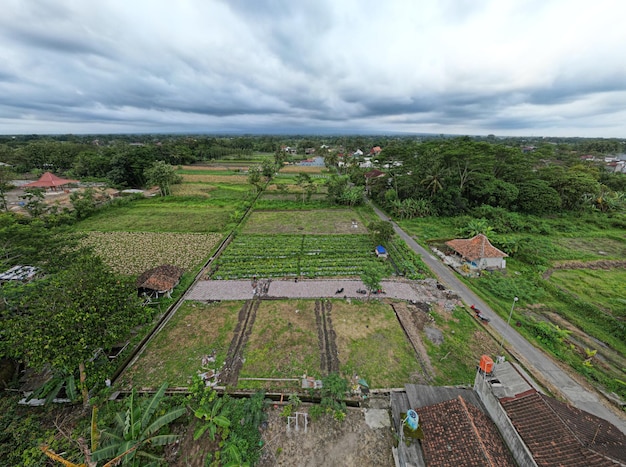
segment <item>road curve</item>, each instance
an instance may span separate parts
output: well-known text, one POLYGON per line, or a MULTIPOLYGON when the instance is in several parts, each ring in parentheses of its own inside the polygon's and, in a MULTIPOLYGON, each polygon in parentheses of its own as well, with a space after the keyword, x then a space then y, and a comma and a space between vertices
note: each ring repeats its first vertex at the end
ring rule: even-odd
POLYGON ((395 232, 404 240, 411 249, 421 256, 423 260, 443 285, 452 290, 468 305, 474 304, 486 315, 490 318, 490 326, 496 330, 504 339, 506 349, 523 363, 527 370, 539 381, 547 384, 549 391, 559 394, 574 406, 604 419, 612 423, 626 434, 626 417, 604 404, 601 398, 596 392, 592 392, 575 380, 565 371, 549 356, 534 346, 510 326, 484 302, 460 281, 449 267, 441 262, 428 251, 421 246, 384 213, 371 204, 380 219, 391 222, 395 232))

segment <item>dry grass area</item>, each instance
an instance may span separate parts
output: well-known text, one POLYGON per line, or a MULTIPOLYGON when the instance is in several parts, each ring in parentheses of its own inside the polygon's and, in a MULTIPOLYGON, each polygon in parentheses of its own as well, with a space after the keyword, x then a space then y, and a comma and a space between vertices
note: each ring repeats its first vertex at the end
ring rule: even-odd
POLYGON ((310 166, 290 165, 286 165, 280 169, 279 173, 301 173, 316 174, 320 174, 326 171, 326 167, 316 166, 310 166))
POLYGON ((220 368, 225 359, 238 318, 238 314, 243 302, 224 302, 208 304, 188 301, 184 303, 167 324, 164 329, 155 336, 135 364, 125 371, 121 378, 121 385, 126 388, 156 388, 166 381, 172 386, 177 387, 186 386, 190 383, 192 376, 202 371, 201 361, 203 356, 215 351, 217 357, 213 368, 220 368))
MULTIPOLYGON (((290 378, 298 378, 304 374, 320 375, 320 364, 317 329, 313 301, 295 300, 286 301, 262 301, 257 313, 253 332, 244 351, 245 362, 239 377, 290 378)), ((272 384, 246 384, 240 380, 239 387, 246 386, 262 387, 269 389, 272 384)), ((299 383, 294 383, 295 388, 299 387, 299 383)))
POLYGON ((248 184, 247 176, 243 175, 225 175, 203 174, 182 174, 183 183, 212 183, 235 184, 248 184))
POLYGON ((361 218, 355 211, 348 209, 327 209, 329 210, 277 211, 254 211, 249 218, 243 230, 244 234, 331 234, 367 234, 368 232, 361 218))
POLYGON ((217 187, 209 185, 202 183, 184 183, 171 186, 172 195, 177 196, 189 196, 202 197, 209 198, 211 192, 215 190, 217 187))

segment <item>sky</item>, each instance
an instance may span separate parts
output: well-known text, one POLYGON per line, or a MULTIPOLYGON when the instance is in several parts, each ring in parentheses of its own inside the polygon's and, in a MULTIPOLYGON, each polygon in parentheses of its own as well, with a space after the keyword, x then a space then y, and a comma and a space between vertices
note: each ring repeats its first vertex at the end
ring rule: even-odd
POLYGON ((626 0, 102 0, 4 0, 0 20, 0 134, 117 133, 147 133, 374 134, 419 133, 512 136, 626 137, 626 0))

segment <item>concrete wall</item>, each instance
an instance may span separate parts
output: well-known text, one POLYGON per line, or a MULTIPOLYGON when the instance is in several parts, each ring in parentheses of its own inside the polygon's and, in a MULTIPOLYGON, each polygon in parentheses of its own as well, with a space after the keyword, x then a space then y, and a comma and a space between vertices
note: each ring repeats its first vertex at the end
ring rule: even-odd
POLYGON ((477 372, 474 388, 488 412, 490 416, 498 428, 504 440, 518 465, 525 467, 536 467, 537 465, 532 456, 529 450, 515 429, 511 421, 498 400, 492 393, 490 383, 484 380, 480 373, 477 372))

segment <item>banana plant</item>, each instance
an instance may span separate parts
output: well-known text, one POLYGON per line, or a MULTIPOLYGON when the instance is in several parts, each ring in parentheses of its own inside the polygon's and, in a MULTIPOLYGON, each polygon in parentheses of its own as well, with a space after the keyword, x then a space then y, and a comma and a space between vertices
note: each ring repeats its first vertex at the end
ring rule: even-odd
POLYGON ((215 440, 215 437, 218 432, 225 437, 228 435, 228 429, 231 423, 229 419, 222 414, 225 408, 224 399, 216 396, 215 391, 211 391, 209 395, 203 397, 199 406, 193 413, 197 417, 205 422, 196 428, 194 435, 194 440, 198 440, 204 433, 208 431, 211 440, 215 440))
POLYGON ((103 430, 101 434, 102 446, 92 453, 92 460, 97 462, 104 459, 121 458, 121 465, 136 466, 157 465, 161 459, 157 456, 145 450, 145 446, 163 446, 176 441, 179 436, 170 434, 159 434, 160 430, 184 414, 187 410, 183 407, 173 409, 160 416, 155 418, 155 414, 160 403, 164 396, 168 383, 164 383, 152 398, 143 402, 137 402, 134 389, 127 401, 127 410, 117 413, 114 419, 114 426, 103 430), (138 457, 145 458, 139 462, 138 457))

